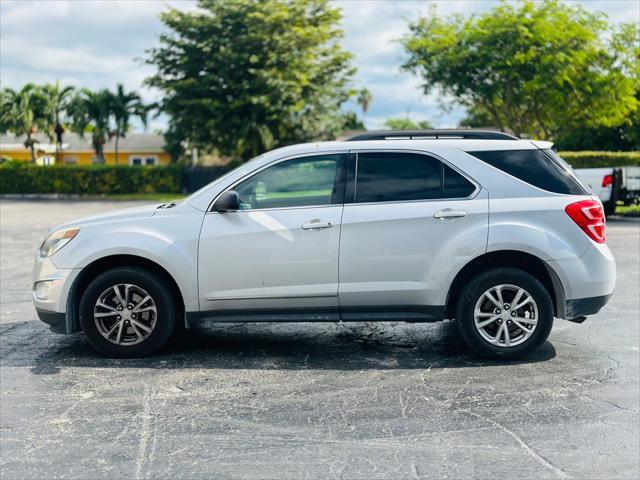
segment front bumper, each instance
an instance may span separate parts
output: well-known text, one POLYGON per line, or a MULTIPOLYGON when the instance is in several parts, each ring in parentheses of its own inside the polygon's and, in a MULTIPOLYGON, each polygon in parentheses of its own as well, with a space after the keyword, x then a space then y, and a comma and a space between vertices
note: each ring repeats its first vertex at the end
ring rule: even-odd
POLYGON ((49 325, 52 332, 57 333, 69 333, 67 326, 66 317, 65 313, 54 312, 40 309, 36 308, 37 315, 41 321, 49 325))
POLYGON ((50 257, 44 258, 37 254, 32 276, 32 295, 35 307, 39 318, 44 322, 50 325, 53 331, 60 331, 62 334, 68 331, 65 320, 67 307, 67 300, 73 283, 81 269, 61 269, 56 267, 50 257), (61 328, 56 327, 62 324, 61 328))

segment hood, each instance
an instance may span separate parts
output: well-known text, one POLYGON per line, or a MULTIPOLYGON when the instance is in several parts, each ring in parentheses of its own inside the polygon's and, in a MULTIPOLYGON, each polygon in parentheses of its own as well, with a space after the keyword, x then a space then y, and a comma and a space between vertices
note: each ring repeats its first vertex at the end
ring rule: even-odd
POLYGON ((127 208, 117 210, 75 220, 58 225, 50 230, 51 231, 59 230, 64 228, 79 227, 85 226, 98 223, 103 223, 116 222, 138 218, 147 218, 152 216, 157 212, 158 204, 152 204, 143 206, 127 208))

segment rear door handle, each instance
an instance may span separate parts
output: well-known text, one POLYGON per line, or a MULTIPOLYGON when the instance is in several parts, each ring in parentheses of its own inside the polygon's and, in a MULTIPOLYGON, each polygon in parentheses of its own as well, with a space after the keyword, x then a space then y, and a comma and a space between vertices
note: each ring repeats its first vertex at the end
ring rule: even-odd
POLYGON ((434 218, 441 219, 451 219, 464 217, 466 216, 466 212, 462 211, 457 211, 450 209, 445 209, 437 212, 433 215, 434 218))
POLYGON ((332 222, 328 221, 324 221, 317 219, 315 219, 301 225, 301 228, 307 230, 312 230, 330 228, 336 225, 332 222))

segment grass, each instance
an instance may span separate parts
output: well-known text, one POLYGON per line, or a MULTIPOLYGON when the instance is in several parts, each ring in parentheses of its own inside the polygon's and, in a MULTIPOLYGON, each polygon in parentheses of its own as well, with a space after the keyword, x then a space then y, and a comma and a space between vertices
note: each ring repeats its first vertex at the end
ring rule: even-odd
POLYGON ((619 215, 624 216, 626 215, 631 216, 640 216, 640 204, 630 205, 627 206, 618 204, 616 208, 616 215, 619 215))

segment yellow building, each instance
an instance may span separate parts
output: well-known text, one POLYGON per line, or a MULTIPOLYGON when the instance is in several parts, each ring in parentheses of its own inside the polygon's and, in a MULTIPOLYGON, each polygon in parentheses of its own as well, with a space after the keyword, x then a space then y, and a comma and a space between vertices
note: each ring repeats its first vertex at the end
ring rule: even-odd
MULTIPOLYGON (((73 133, 64 133, 62 144, 56 157, 56 145, 44 135, 36 133, 35 138, 38 142, 35 147, 36 151, 37 163, 43 165, 63 164, 68 165, 91 165, 99 162, 91 143, 91 135, 87 134, 83 137, 73 133)), ((170 163, 171 156, 164 151, 165 141, 163 135, 130 133, 125 137, 119 139, 119 165, 165 165, 170 163)), ((0 157, 6 157, 14 160, 31 162, 31 151, 24 146, 25 136, 1 135, 0 140, 0 157)), ((105 163, 109 165, 116 165, 115 150, 115 139, 113 138, 105 144, 104 151, 105 163)))

